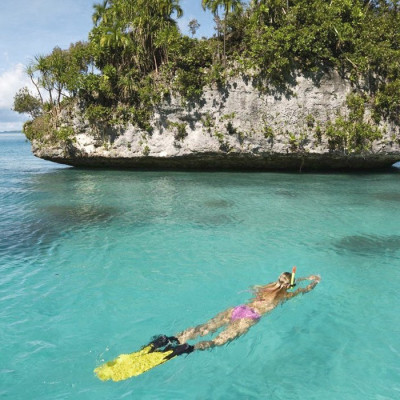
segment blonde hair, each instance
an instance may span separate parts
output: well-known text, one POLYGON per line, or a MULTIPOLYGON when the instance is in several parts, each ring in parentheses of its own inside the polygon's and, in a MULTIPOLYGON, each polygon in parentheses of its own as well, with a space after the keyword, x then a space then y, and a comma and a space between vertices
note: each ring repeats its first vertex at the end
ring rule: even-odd
POLYGON ((277 281, 271 283, 265 286, 262 290, 263 293, 267 292, 272 294, 273 293, 277 296, 282 292, 280 291, 287 290, 286 285, 290 283, 292 274, 288 272, 283 272, 279 277, 277 281))
POLYGON ((286 284, 291 283, 292 273, 286 272, 284 272, 279 276, 278 281, 279 282, 283 284, 286 284))

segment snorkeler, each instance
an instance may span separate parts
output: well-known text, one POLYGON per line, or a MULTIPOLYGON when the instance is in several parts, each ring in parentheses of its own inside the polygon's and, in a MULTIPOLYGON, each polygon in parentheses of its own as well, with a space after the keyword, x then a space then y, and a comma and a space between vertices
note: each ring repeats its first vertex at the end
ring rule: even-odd
POLYGON ((266 285, 253 287, 254 297, 247 303, 230 308, 220 313, 206 323, 186 329, 175 336, 158 335, 147 345, 135 353, 122 354, 115 359, 96 368, 94 372, 102 380, 109 380, 120 381, 143 373, 181 354, 188 354, 196 350, 203 350, 222 345, 237 338, 247 332, 250 327, 258 322, 261 316, 272 310, 281 303, 301 293, 306 293, 313 289, 320 281, 320 277, 314 275, 296 279, 296 282, 307 280, 312 281, 305 287, 291 292, 287 291, 295 286, 295 274, 296 266, 291 273, 285 272, 280 275, 277 281, 266 285), (201 341, 193 346, 188 344, 187 341, 216 332, 221 327, 226 327, 213 340, 201 341))
POLYGON ((287 291, 295 286, 294 280, 295 268, 292 273, 285 272, 280 275, 277 281, 263 286, 257 286, 253 287, 254 297, 247 303, 226 310, 218 314, 213 318, 205 323, 195 327, 191 327, 171 337, 162 336, 157 339, 156 346, 167 340, 171 343, 182 344, 172 348, 173 352, 171 357, 185 353, 190 353, 195 350, 203 350, 217 346, 223 345, 246 333, 250 327, 257 323, 263 315, 273 310, 276 306, 301 293, 306 293, 312 290, 320 281, 320 277, 313 275, 306 277, 296 279, 296 282, 307 280, 313 281, 304 288, 299 288, 292 292, 287 291), (192 346, 186 343, 188 340, 192 340, 200 336, 205 336, 216 331, 225 325, 224 330, 217 335, 214 339, 206 341, 201 341, 192 346))

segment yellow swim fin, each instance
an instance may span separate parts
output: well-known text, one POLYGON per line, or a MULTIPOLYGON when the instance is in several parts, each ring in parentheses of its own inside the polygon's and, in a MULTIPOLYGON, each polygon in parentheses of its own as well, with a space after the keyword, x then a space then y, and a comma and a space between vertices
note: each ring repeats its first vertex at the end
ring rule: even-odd
POLYGON ((98 378, 104 381, 108 380, 119 381, 127 379, 141 374, 183 353, 189 353, 194 350, 193 346, 186 344, 172 346, 172 342, 179 343, 177 339, 173 337, 167 337, 163 335, 154 340, 148 345, 142 348, 140 351, 128 354, 120 354, 117 358, 102 365, 96 368, 94 371, 98 378), (161 347, 165 347, 163 351, 156 350, 161 347))
POLYGON ((115 359, 100 366, 94 370, 95 374, 103 381, 109 380, 118 381, 124 380, 141 374, 156 366, 161 364, 169 360, 168 356, 173 353, 173 350, 169 350, 164 352, 150 351, 154 348, 150 344, 138 352, 127 354, 121 354, 115 359))

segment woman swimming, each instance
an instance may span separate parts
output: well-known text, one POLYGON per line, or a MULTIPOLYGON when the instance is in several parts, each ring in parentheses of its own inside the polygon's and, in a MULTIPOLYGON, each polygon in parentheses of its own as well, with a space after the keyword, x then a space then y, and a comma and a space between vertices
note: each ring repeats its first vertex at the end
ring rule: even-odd
POLYGON ((263 286, 257 286, 253 288, 255 296, 246 303, 226 310, 218 314, 213 318, 205 323, 195 327, 191 327, 179 333, 174 337, 168 337, 164 336, 159 338, 160 343, 168 339, 170 343, 175 342, 182 345, 174 347, 174 351, 171 357, 184 353, 189 353, 195 350, 204 350, 216 346, 220 346, 228 342, 233 340, 247 332, 250 327, 257 323, 262 316, 272 310, 278 305, 296 296, 301 293, 306 293, 312 290, 320 281, 320 277, 315 275, 296 279, 297 282, 308 280, 312 281, 304 288, 300 288, 291 293, 287 291, 294 285, 294 273, 284 272, 279 277, 277 281, 263 286), (225 329, 217 335, 214 339, 206 341, 201 341, 193 346, 187 344, 187 340, 192 340, 200 336, 205 336, 216 331, 225 325, 225 329))
POLYGON ((295 266, 292 273, 285 272, 280 275, 277 281, 264 286, 253 287, 254 297, 248 302, 226 310, 222 312, 204 324, 189 328, 175 336, 159 335, 137 352, 129 354, 122 354, 115 359, 100 366, 95 369, 96 375, 102 380, 112 379, 118 381, 142 374, 152 368, 182 354, 190 353, 196 350, 204 350, 216 346, 220 346, 244 334, 253 325, 258 322, 261 316, 272 310, 279 304, 301 293, 306 293, 315 287, 320 280, 319 276, 312 276, 297 279, 297 281, 312 280, 305 288, 300 288, 292 292, 288 292, 289 288, 295 286, 294 276, 295 272, 295 266), (222 327, 226 328, 212 340, 201 341, 193 346, 185 342, 200 336, 204 336, 215 332, 222 327))

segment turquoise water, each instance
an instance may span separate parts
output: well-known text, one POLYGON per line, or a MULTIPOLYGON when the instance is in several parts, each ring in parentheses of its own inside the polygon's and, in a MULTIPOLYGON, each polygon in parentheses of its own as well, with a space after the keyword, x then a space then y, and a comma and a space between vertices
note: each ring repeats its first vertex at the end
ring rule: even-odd
POLYGON ((193 173, 78 170, 35 159, 21 134, 0 134, 0 399, 235 399, 396 399, 400 397, 400 173, 368 174, 193 173), (173 334, 191 325, 201 323, 227 307, 246 301, 249 297, 248 286, 274 281, 281 271, 290 269, 297 264, 298 275, 321 274, 322 282, 313 292, 288 302, 264 318, 244 336, 226 346, 177 358, 139 377, 117 383, 99 381, 92 372, 95 367, 119 354, 137 350, 157 333, 173 334))

